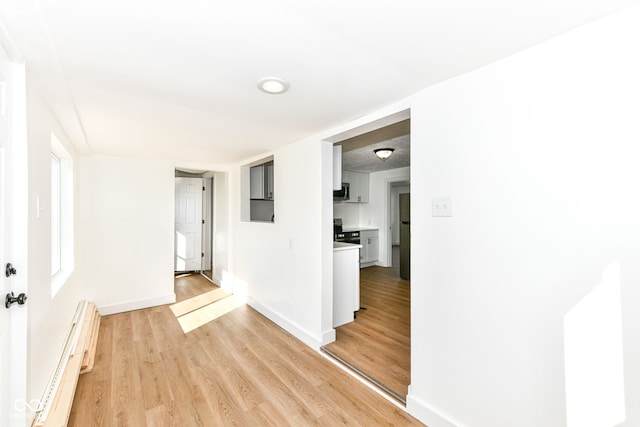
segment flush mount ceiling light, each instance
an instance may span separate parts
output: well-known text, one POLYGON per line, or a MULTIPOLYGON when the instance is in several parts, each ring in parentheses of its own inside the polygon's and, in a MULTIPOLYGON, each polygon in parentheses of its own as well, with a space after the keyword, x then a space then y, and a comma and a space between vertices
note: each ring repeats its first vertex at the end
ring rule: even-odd
POLYGON ((378 158, 384 161, 385 160, 389 158, 394 151, 394 149, 392 148, 382 148, 378 149, 375 149, 374 152, 378 158))
POLYGON ((285 92, 289 89, 289 84, 286 80, 278 78, 272 77, 262 78, 258 83, 258 88, 266 93, 273 94, 281 94, 285 92))

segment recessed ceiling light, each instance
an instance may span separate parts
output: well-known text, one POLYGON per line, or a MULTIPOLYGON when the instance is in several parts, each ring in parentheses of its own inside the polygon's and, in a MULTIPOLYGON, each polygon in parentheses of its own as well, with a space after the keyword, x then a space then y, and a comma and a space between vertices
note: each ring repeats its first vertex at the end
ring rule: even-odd
POLYGON ((258 83, 258 88, 266 93, 273 94, 281 94, 285 92, 289 89, 289 84, 286 80, 278 78, 272 77, 262 78, 258 83))

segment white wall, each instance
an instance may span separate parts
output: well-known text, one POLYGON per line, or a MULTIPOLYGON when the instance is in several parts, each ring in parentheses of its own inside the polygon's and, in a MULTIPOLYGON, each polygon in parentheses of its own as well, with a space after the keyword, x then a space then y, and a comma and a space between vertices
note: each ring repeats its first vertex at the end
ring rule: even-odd
POLYGON ((174 165, 170 162, 118 158, 102 156, 81 157, 79 171, 80 223, 82 251, 83 295, 85 299, 95 302, 102 315, 173 302, 175 298, 173 287, 174 181, 174 165))
POLYGON ((79 243, 79 228, 75 227, 75 247, 76 268, 56 295, 52 298, 51 291, 51 182, 50 176, 51 156, 51 132, 55 132, 57 137, 74 159, 75 186, 74 191, 74 215, 77 219, 78 211, 77 182, 78 158, 56 119, 29 79, 29 74, 27 69, 27 108, 29 180, 28 257, 28 281, 29 345, 28 368, 29 372, 27 393, 28 399, 40 399, 50 377, 56 366, 76 308, 81 296, 81 283, 77 260, 81 251, 79 243), (40 200, 40 218, 37 218, 36 197, 40 200))
POLYGON ((275 223, 240 221, 241 167, 252 160, 236 166, 230 174, 231 216, 233 246, 231 267, 235 286, 247 286, 250 304, 275 322, 284 327, 311 346, 317 347, 323 339, 321 307, 322 289, 322 238, 329 246, 332 238, 331 224, 322 214, 322 174, 321 160, 325 154, 319 141, 309 140, 289 145, 274 152, 274 199, 275 223), (327 222, 326 227, 320 227, 322 222, 327 222))
MULTIPOLYGON (((448 425, 434 415, 434 411, 459 426, 565 426, 564 317, 600 282, 602 271, 616 259, 621 265, 622 313, 626 402, 626 421, 619 426, 640 426, 640 195, 640 125, 640 58, 638 51, 640 36, 640 8, 635 7, 547 42, 502 61, 420 92, 412 100, 412 163, 422 167, 412 169, 412 282, 421 285, 412 287, 412 374, 408 409, 432 426, 448 425), (431 218, 430 199, 442 195, 454 196, 454 218, 431 218)), ((605 411, 604 400, 595 405, 582 404, 582 411, 605 411)), ((589 366, 591 372, 613 372, 615 366, 589 366)), ((592 342, 594 353, 601 350, 599 342, 592 342)), ((594 382, 592 386, 596 392, 602 385, 594 382)))
POLYGON ((340 202, 333 202, 333 218, 339 218, 343 220, 343 224, 344 228, 351 228, 356 227, 363 224, 360 224, 360 203, 340 202))

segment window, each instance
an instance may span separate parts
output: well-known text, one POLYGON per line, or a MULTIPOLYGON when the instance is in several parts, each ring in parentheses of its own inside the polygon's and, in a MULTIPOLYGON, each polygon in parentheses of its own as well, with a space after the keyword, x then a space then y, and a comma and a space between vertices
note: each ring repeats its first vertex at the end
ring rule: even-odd
POLYGON ((61 207, 60 192, 61 176, 60 178, 61 166, 61 159, 55 154, 51 152, 51 277, 54 277, 61 269, 61 217, 60 213, 61 207))
POLYGON ((55 135, 51 134, 51 217, 51 286, 52 296, 55 296, 67 280, 74 269, 73 249, 73 164, 71 156, 55 135))

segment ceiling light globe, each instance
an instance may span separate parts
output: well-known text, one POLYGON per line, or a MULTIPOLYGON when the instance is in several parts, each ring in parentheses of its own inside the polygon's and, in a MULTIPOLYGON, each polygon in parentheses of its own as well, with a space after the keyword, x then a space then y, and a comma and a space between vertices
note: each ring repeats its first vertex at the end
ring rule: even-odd
POLYGON ((377 157, 382 160, 386 160, 390 157, 394 150, 393 148, 381 148, 379 149, 375 149, 374 152, 377 157))

